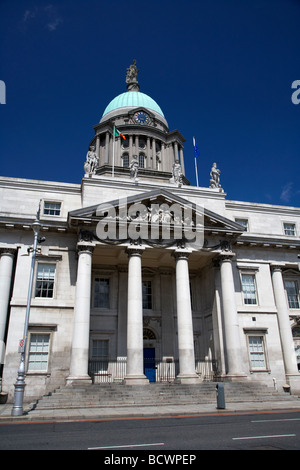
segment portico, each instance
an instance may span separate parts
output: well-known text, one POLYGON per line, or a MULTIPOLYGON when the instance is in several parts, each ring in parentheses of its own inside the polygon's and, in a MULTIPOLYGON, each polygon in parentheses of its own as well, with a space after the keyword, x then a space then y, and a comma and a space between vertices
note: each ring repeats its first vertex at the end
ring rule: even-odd
MULTIPOLYGON (((209 235, 209 225, 206 226, 207 240, 204 247, 197 249, 191 244, 172 239, 173 227, 170 233, 171 240, 132 239, 124 242, 116 240, 100 240, 98 236, 101 232, 91 224, 89 230, 81 230, 78 246, 78 266, 71 368, 69 382, 89 380, 87 374, 93 341, 105 344, 106 355, 126 362, 126 372, 123 377, 124 384, 147 384, 144 368, 144 358, 143 327, 148 326, 160 344, 155 353, 160 355, 162 362, 178 362, 176 381, 183 383, 198 383, 203 377, 196 365, 200 357, 213 359, 216 365, 216 352, 221 357, 219 344, 209 341, 209 330, 220 330, 216 314, 213 317, 215 260, 219 260, 219 268, 222 290, 222 307, 225 317, 224 324, 226 339, 226 364, 219 361, 219 369, 215 374, 241 378, 245 376, 237 352, 240 348, 239 333, 232 272, 231 259, 234 255, 229 249, 229 242, 218 243, 209 235), (204 268, 209 272, 213 282, 209 307, 210 311, 203 315, 204 298, 207 294, 202 292, 200 276, 204 268), (93 297, 95 278, 108 291, 106 302, 98 304, 93 297), (90 344, 90 354, 87 353, 86 344, 90 344)), ((133 207, 142 208, 143 202, 146 208, 149 201, 166 209, 166 199, 173 210, 175 202, 183 204, 184 201, 160 190, 129 198, 125 213, 134 213, 133 207)), ((87 227, 87 216, 94 223, 97 206, 69 213, 69 225, 80 228, 83 217, 87 227)), ((214 216, 214 232, 218 219, 219 230, 225 232, 230 226, 231 232, 240 233, 240 227, 229 221, 210 212, 205 214, 206 225, 214 216)), ((162 234, 162 220, 166 220, 166 212, 156 228, 162 234)), ((115 213, 115 221, 120 224, 121 211, 115 213)), ((117 208, 116 203, 112 200, 107 206, 117 208)), ((192 219, 198 208, 193 207, 192 219)), ((113 233, 119 233, 119 227, 113 233)), ((151 222, 148 216, 147 225, 151 222)))

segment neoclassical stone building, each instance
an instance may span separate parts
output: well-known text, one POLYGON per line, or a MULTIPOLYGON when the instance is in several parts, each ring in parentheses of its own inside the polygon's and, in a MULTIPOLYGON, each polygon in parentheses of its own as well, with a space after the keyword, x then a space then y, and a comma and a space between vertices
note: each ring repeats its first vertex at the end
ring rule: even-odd
POLYGON ((25 340, 26 376, 25 399, 31 400, 68 383, 120 382, 124 385, 176 380, 183 383, 199 383, 204 380, 257 381, 280 387, 288 383, 292 393, 300 393, 300 302, 299 298, 300 208, 230 201, 221 187, 215 164, 207 187, 192 187, 185 174, 183 147, 185 139, 178 130, 170 131, 162 110, 154 100, 140 91, 135 61, 127 70, 127 91, 114 98, 106 107, 89 146, 81 184, 73 184, 2 177, 0 181, 1 191, 0 225, 0 329, 2 390, 12 399, 20 360, 32 256, 33 234, 32 226, 38 209, 39 241, 34 271, 28 330, 25 340))

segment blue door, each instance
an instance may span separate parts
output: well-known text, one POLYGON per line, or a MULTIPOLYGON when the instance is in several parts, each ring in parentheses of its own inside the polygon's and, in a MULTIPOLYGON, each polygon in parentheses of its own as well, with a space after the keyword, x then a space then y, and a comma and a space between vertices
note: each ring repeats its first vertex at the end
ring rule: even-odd
POLYGON ((155 382, 155 370, 156 372, 155 365, 155 348, 144 348, 144 373, 150 382, 155 382))

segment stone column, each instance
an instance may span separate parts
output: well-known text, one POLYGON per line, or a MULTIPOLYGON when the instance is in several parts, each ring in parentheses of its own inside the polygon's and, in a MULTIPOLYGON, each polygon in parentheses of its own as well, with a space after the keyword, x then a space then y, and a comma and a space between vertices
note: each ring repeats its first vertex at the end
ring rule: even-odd
POLYGON ((127 314, 126 310, 127 296, 127 291, 128 265, 124 266, 119 266, 119 279, 118 286, 119 284, 118 301, 118 330, 117 357, 125 358, 127 353, 126 352, 127 346, 126 342, 127 322, 127 314))
POLYGON ((163 268, 159 268, 160 276, 160 287, 161 309, 161 315, 162 343, 162 357, 170 357, 174 358, 174 348, 175 344, 174 339, 174 300, 172 280, 173 270, 170 268, 165 268, 161 267, 163 268))
POLYGON ((154 170, 156 167, 156 140, 154 137, 152 140, 152 162, 151 166, 154 170))
POLYGON ((178 144, 175 140, 174 145, 174 161, 175 163, 178 159, 179 162, 178 151, 178 144))
POLYGON ((133 137, 131 134, 129 137, 129 165, 131 161, 132 160, 133 152, 133 137))
POLYGON ((91 243, 80 243, 78 246, 78 260, 77 277, 75 303, 74 314, 74 320, 71 357, 70 374, 66 383, 91 383, 91 379, 88 374, 89 345, 90 327, 91 283, 92 261, 93 250, 95 245, 91 243))
POLYGON ((161 142, 161 171, 167 171, 166 164, 166 147, 165 143, 161 142))
POLYGON ((179 374, 176 380, 182 383, 198 383, 200 379, 199 378, 195 371, 195 363, 194 344, 193 329, 192 314, 190 292, 190 287, 188 261, 189 252, 180 250, 173 253, 176 261, 176 290, 177 312, 178 340, 179 362, 179 374))
POLYGON ((184 160, 183 149, 181 146, 180 151, 180 159, 181 169, 184 176, 185 174, 185 169, 184 160))
POLYGON ((147 140, 147 168, 151 168, 151 157, 150 152, 151 154, 150 147, 150 138, 148 135, 147 140))
POLYGON ((104 163, 106 166, 109 162, 109 153, 110 139, 110 135, 108 131, 106 133, 105 150, 105 158, 104 163))
POLYGON ((11 285, 12 281, 12 274, 15 254, 16 250, 8 248, 0 248, 0 367, 4 362, 5 350, 5 346, 4 342, 5 334, 7 323, 8 310, 10 298, 11 285))
POLYGON ((282 267, 278 266, 271 266, 272 274, 272 279, 275 301, 277 309, 277 316, 284 364, 287 383, 291 386, 291 393, 300 393, 300 376, 298 371, 291 328, 289 317, 289 313, 282 275, 282 267))
POLYGON ((96 140, 96 154, 98 161, 98 167, 100 164, 100 135, 97 135, 96 140))
POLYGON ((227 364, 227 378, 234 379, 239 379, 246 376, 246 375, 242 367, 240 334, 238 317, 235 296, 235 292, 232 268, 232 260, 233 254, 227 253, 219 257, 220 265, 221 283, 223 316, 225 339, 225 344, 227 364))
POLYGON ((140 247, 127 247, 127 253, 129 258, 128 267, 128 288, 127 311, 127 366, 126 375, 124 381, 125 384, 144 384, 149 382, 144 374, 143 357, 143 316, 142 293, 142 272, 141 259, 144 248, 140 247))

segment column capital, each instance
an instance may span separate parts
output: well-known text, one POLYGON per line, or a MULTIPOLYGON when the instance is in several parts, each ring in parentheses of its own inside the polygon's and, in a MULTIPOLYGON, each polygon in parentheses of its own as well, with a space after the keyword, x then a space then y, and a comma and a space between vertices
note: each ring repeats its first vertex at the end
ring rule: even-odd
POLYGON ((80 253, 87 252, 92 254, 96 245, 94 243, 84 242, 79 242, 77 245, 77 251, 80 255, 80 253))
POLYGON ((224 251, 219 254, 217 258, 214 258, 220 262, 223 262, 228 261, 232 262, 233 258, 235 257, 235 253, 231 252, 226 252, 224 251))
POLYGON ((141 257, 145 249, 146 248, 140 245, 131 245, 126 248, 126 252, 129 257, 133 256, 137 256, 141 257))
POLYGON ((278 272, 282 272, 282 271, 285 266, 280 264, 270 264, 271 271, 273 272, 277 271, 278 272))
POLYGON ((0 247, 0 256, 4 254, 7 255, 15 256, 14 255, 16 254, 17 250, 17 248, 9 247, 0 247))
POLYGON ((191 251, 190 250, 180 249, 176 249, 172 254, 176 261, 179 259, 185 259, 187 260, 191 253, 191 251))

